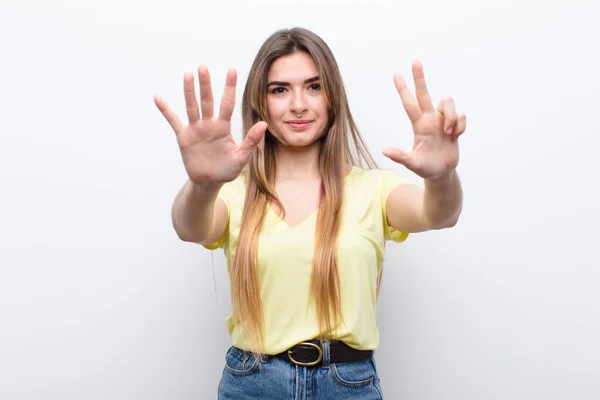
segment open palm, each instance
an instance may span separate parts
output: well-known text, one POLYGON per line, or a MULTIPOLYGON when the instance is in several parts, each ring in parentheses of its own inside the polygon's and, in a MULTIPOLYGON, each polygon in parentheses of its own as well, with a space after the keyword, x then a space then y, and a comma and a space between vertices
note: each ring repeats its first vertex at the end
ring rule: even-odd
POLYGON ((453 99, 449 97, 442 99, 436 109, 433 105, 427 89, 422 66, 419 62, 413 62, 412 69, 416 92, 416 100, 400 74, 394 75, 394 81, 401 98, 405 110, 412 124, 414 135, 413 151, 409 153, 396 148, 388 148, 384 150, 384 155, 406 167, 424 179, 434 180, 442 178, 457 167, 459 158, 458 137, 466 130, 466 117, 463 113, 457 115, 453 99))
POLYGON ((184 125, 161 97, 155 96, 154 100, 156 105, 173 129, 175 133, 186 171, 191 181, 197 184, 221 184, 234 180, 241 172, 250 159, 252 153, 264 135, 267 126, 266 122, 259 122, 252 127, 244 139, 242 145, 238 146, 231 134, 231 120, 235 103, 235 90, 237 78, 235 70, 228 71, 224 94, 222 98, 219 117, 215 120, 212 90, 209 72, 205 67, 199 67, 198 72, 200 84, 201 114, 198 105, 194 88, 194 76, 191 72, 184 75, 184 91, 188 121, 188 125, 184 125))

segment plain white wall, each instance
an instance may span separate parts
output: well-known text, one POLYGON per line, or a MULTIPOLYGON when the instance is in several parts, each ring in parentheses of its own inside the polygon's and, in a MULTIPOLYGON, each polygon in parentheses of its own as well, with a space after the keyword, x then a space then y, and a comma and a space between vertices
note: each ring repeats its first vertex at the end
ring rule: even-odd
MULTIPOLYGON (((37 1, 2 3, 0 16, 0 399, 214 399, 229 339, 222 320, 229 310, 228 285, 222 252, 214 253, 216 296, 209 250, 178 241, 170 222, 170 203, 186 178, 174 136, 151 100, 157 92, 183 117, 182 75, 203 63, 209 66, 219 100, 227 69, 234 66, 239 71, 238 100, 254 55, 264 40, 276 29, 297 26, 311 28, 327 41, 337 57, 359 127, 382 168, 408 172, 380 155, 386 146, 412 147, 412 133, 391 77, 401 71, 411 83, 410 61, 421 58, 434 101, 449 93, 468 117, 468 128, 461 140, 460 172, 466 194, 461 222, 451 230, 412 235, 405 244, 388 246, 379 317, 381 344, 376 356, 386 398, 419 400, 600 399, 600 312, 598 238, 599 212, 597 148, 600 144, 599 104, 598 1, 522 1, 316 2, 248 2, 71 0, 59 2, 37 1)), ((238 107, 234 119, 234 136, 241 137, 238 107)))

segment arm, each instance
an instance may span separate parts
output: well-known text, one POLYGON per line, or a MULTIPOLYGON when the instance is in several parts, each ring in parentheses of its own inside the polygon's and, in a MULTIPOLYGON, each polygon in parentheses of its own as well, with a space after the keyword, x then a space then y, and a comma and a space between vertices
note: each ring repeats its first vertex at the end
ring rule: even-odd
POLYGON ((154 97, 155 104, 171 126, 175 134, 189 180, 178 193, 172 207, 172 216, 173 226, 178 236, 185 241, 203 244, 211 244, 219 240, 225 231, 228 218, 228 210, 224 202, 216 197, 223 185, 236 179, 249 161, 253 151, 263 139, 267 126, 262 120, 254 124, 247 133, 242 144, 238 146, 231 134, 231 119, 234 108, 237 77, 236 71, 230 68, 226 78, 225 91, 221 100, 220 114, 218 118, 214 117, 213 97, 209 74, 206 67, 198 67, 198 74, 200 85, 200 108, 194 91, 194 74, 188 73, 184 74, 184 96, 189 124, 185 126, 159 95, 154 97))
POLYGON ((401 75, 395 75, 395 83, 405 109, 413 127, 414 137, 413 151, 409 153, 395 148, 384 149, 384 154, 394 161, 403 165, 417 175, 424 179, 424 190, 411 185, 402 185, 394 189, 386 200, 386 215, 391 226, 398 230, 406 232, 418 232, 434 229, 440 229, 455 226, 462 208, 462 186, 456 170, 459 158, 458 139, 466 130, 466 117, 464 113, 457 113, 452 97, 443 98, 436 110, 433 106, 427 88, 422 67, 418 61, 412 64, 417 98, 412 95, 401 75))
POLYGON ((228 211, 226 205, 222 200, 217 198, 221 185, 197 185, 188 180, 179 192, 174 201, 172 208, 172 218, 173 226, 179 238, 184 241, 189 242, 195 242, 201 244, 208 244, 216 242, 223 234, 227 225, 228 211))
POLYGON ((433 229, 440 229, 452 227, 457 223, 462 207, 462 188, 458 174, 454 170, 446 178, 435 180, 425 180, 425 190, 413 185, 400 185, 391 192, 386 202, 386 213, 389 225, 398 230, 409 233, 421 232, 433 229))
POLYGON ((425 180, 425 193, 423 203, 424 215, 431 229, 438 229, 452 227, 457 223, 462 207, 462 188, 459 176, 456 171, 452 171, 447 177, 433 181, 429 180, 425 180))

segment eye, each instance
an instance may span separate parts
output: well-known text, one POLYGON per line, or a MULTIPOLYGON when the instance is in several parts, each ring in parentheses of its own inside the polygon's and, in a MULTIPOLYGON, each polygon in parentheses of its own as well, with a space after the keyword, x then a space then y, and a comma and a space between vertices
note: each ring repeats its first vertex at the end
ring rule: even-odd
POLYGON ((319 83, 315 83, 310 86, 310 89, 314 91, 318 91, 321 90, 321 84, 319 83))
POLYGON ((277 87, 271 90, 272 95, 273 94, 281 94, 285 92, 287 90, 283 87, 277 87))

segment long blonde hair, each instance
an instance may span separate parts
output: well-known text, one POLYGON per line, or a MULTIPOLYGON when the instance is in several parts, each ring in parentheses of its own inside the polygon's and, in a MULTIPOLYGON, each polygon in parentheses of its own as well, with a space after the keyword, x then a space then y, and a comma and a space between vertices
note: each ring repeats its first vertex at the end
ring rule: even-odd
POLYGON ((329 110, 327 131, 322 139, 319 158, 319 169, 322 180, 322 199, 317 215, 313 264, 310 287, 310 294, 315 303, 321 339, 331 335, 341 319, 340 283, 336 255, 336 244, 340 226, 344 176, 347 165, 354 165, 366 168, 378 168, 359 132, 351 115, 342 79, 335 59, 329 47, 319 36, 303 28, 294 28, 289 30, 280 30, 271 35, 260 48, 251 68, 242 101, 243 135, 258 121, 266 121, 269 127, 263 140, 258 146, 243 173, 246 179, 246 194, 238 242, 231 275, 231 290, 234 321, 241 323, 248 334, 255 352, 260 353, 264 343, 264 320, 258 279, 257 256, 258 240, 268 206, 272 201, 280 211, 284 209, 275 192, 276 164, 276 146, 280 136, 272 130, 267 107, 267 78, 269 69, 275 60, 298 51, 304 52, 311 56, 318 67, 322 90, 326 98, 329 110))

